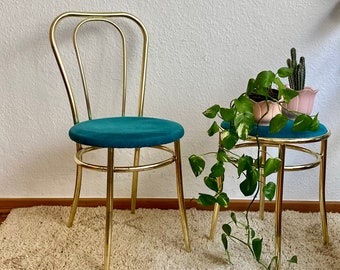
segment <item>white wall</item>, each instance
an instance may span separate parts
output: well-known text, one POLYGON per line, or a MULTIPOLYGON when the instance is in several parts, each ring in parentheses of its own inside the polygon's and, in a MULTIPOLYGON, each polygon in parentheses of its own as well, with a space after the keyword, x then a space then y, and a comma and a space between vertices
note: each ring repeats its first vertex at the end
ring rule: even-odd
MULTIPOLYGON (((49 25, 54 17, 67 10, 92 11, 127 11, 135 14, 146 24, 151 37, 146 108, 146 114, 166 117, 182 122, 187 132, 182 141, 183 167, 186 198, 192 198, 205 189, 201 179, 195 179, 186 160, 193 153, 200 154, 214 149, 215 145, 205 134, 210 122, 202 116, 201 112, 211 105, 228 103, 245 89, 248 79, 264 69, 275 69, 284 65, 291 47, 296 47, 299 55, 303 53, 307 62, 307 83, 320 90, 315 105, 315 112, 320 112, 320 119, 333 131, 329 143, 329 150, 327 174, 327 199, 340 201, 340 185, 338 169, 340 130, 339 105, 340 97, 337 92, 340 88, 340 2, 336 0, 297 0, 277 1, 245 0, 231 1, 215 0, 199 1, 193 0, 173 1, 79 0, 51 1, 40 0, 0 1, 1 18, 0 59, 1 63, 0 80, 1 101, 0 172, 0 197, 72 197, 74 178, 73 150, 75 145, 68 139, 68 128, 71 123, 71 117, 64 88, 48 40, 49 25)), ((150 174, 141 174, 139 197, 175 197, 174 176, 170 167, 150 174)), ((287 174, 285 185, 285 199, 317 200, 318 172, 314 169, 303 173, 287 174)), ((85 173, 83 197, 105 197, 105 174, 85 173)), ((118 178, 115 186, 117 197, 130 197, 130 179, 125 175, 118 178)), ((226 188, 232 198, 241 198, 235 174, 232 170, 226 188)))

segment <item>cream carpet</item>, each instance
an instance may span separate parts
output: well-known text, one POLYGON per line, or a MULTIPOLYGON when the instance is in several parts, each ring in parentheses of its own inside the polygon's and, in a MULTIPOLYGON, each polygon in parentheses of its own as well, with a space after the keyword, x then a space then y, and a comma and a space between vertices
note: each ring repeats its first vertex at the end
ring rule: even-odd
MULTIPOLYGON (((207 236, 210 226, 211 212, 192 209, 187 211, 191 237, 192 253, 184 252, 184 246, 178 210, 138 209, 134 216, 125 210, 115 210, 113 220, 113 246, 111 264, 111 269, 211 269, 263 269, 252 258, 246 248, 238 244, 233 244, 231 252, 233 265, 227 264, 224 258, 224 251, 220 240, 221 224, 229 219, 230 212, 222 212, 219 219, 218 231, 214 241, 207 240, 207 236)), ((73 228, 67 228, 65 224, 69 213, 69 207, 57 207, 36 207, 13 210, 0 227, 0 269, 30 269, 34 270, 45 269, 76 269, 87 270, 102 269, 105 208, 79 208, 73 228)), ((322 246, 321 227, 318 213, 303 214, 287 210, 283 215, 283 269, 340 269, 340 214, 328 213, 329 234, 331 242, 328 246, 322 246), (285 261, 294 255, 298 255, 298 264, 289 266, 285 261)), ((251 214, 252 225, 257 231, 257 235, 264 237, 263 259, 267 260, 273 255, 273 213, 267 213, 264 221, 259 220, 256 213, 251 214)))

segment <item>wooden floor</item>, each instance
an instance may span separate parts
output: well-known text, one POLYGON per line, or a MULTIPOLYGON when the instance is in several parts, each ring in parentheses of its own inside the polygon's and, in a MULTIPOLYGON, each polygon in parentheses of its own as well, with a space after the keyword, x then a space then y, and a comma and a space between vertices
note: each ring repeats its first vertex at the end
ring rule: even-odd
MULTIPOLYGON (((12 209, 44 205, 49 206, 55 205, 62 206, 70 206, 72 202, 72 198, 0 198, 0 224, 4 221, 12 209)), ((137 208, 146 208, 153 209, 151 208, 165 209, 178 209, 178 203, 176 198, 141 198, 137 200, 137 208)), ((292 210, 302 212, 319 212, 319 205, 318 201, 283 201, 283 210, 292 210)), ((100 198, 87 198, 79 200, 79 207, 92 207, 105 206, 107 200, 100 198)), ((227 209, 227 210, 240 211, 245 211, 249 205, 249 201, 243 200, 231 200, 227 209)), ((114 200, 114 209, 130 209, 130 198, 118 198, 114 200)), ((194 208, 201 210, 212 210, 212 207, 205 207, 198 205, 195 199, 186 199, 185 201, 187 209, 194 208)), ((340 202, 336 201, 326 203, 327 212, 340 212, 340 202)), ((275 209, 275 201, 266 201, 265 211, 273 212, 275 209)), ((253 211, 258 211, 259 207, 258 201, 255 201, 250 210, 253 211)))

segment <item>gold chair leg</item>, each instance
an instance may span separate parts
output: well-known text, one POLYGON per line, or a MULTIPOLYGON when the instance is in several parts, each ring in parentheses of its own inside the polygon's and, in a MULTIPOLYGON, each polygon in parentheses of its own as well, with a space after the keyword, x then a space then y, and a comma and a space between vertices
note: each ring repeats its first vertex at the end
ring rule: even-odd
POLYGON ((67 225, 69 227, 71 227, 73 224, 74 219, 76 212, 79 200, 80 192, 81 188, 82 176, 82 167, 79 165, 77 165, 76 174, 76 180, 74 192, 73 201, 69 217, 67 225))
POLYGON ((111 245, 112 239, 112 222, 113 200, 113 191, 114 169, 114 149, 110 148, 108 149, 107 178, 107 189, 106 216, 105 236, 104 255, 104 268, 105 270, 109 270, 110 266, 111 245))
POLYGON ((174 145, 176 158, 175 163, 176 169, 177 191, 178 198, 179 208, 181 219, 181 223, 184 236, 185 247, 186 251, 190 252, 191 250, 190 243, 189 232, 186 213, 186 209, 184 200, 183 185, 182 176, 181 155, 180 146, 180 142, 179 140, 174 143, 174 145))
POLYGON ((323 241, 326 245, 329 241, 328 231, 327 222, 327 216, 325 200, 325 191, 326 171, 327 151, 327 139, 321 142, 321 161, 320 166, 319 187, 319 195, 320 211, 322 228, 323 236, 323 241))
MULTIPOLYGON (((131 213, 135 213, 137 197, 138 178, 138 172, 133 172, 132 182, 131 199, 131 213)), ((140 148, 136 148, 135 150, 134 159, 134 166, 138 166, 139 164, 140 152, 140 148)))
POLYGON ((286 146, 284 145, 279 145, 278 147, 279 151, 278 155, 282 162, 279 170, 277 174, 277 189, 276 193, 275 214, 275 255, 277 258, 276 265, 276 269, 280 269, 281 261, 281 245, 282 215, 282 211, 283 189, 284 176, 285 158, 285 150, 286 146))
MULTIPOLYGON (((263 189, 266 184, 266 178, 263 173, 264 173, 264 169, 261 169, 260 182, 260 194, 259 211, 259 217, 262 221, 264 218, 264 214, 265 198, 264 194, 263 189)), ((266 146, 262 146, 261 149, 262 153, 261 154, 262 158, 262 162, 263 164, 266 160, 266 156, 267 148, 266 146)))

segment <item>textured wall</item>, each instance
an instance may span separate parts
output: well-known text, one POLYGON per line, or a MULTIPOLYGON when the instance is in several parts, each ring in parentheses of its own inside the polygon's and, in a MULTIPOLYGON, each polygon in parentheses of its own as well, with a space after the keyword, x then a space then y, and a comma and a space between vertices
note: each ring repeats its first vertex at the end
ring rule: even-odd
MULTIPOLYGON (((340 185, 338 170, 340 130, 339 105, 340 97, 337 92, 340 88, 340 2, 336 0, 309 1, 305 0, 273 1, 248 0, 228 1, 217 0, 199 1, 194 0, 174 1, 77 0, 53 1, 31 0, 27 1, 1 1, 0 55, 1 65, 0 77, 1 105, 0 123, 2 135, 0 139, 0 197, 68 197, 72 195, 74 182, 73 143, 69 141, 67 133, 71 120, 65 92, 48 41, 49 26, 55 15, 67 10, 102 11, 126 11, 136 14, 146 24, 151 37, 146 106, 146 115, 165 116, 182 122, 187 132, 182 142, 183 166, 186 197, 197 197, 197 193, 204 190, 201 179, 195 179, 191 173, 187 159, 190 154, 210 151, 215 146, 211 140, 207 140, 206 130, 210 124, 200 113, 214 103, 227 103, 245 89, 248 79, 264 69, 276 69, 284 64, 291 47, 295 46, 298 52, 307 58, 307 83, 320 90, 315 105, 315 112, 320 112, 320 118, 332 131, 329 148, 327 199, 339 201, 340 185)), ((141 175, 139 197, 175 197, 174 175, 169 167, 159 171, 141 175)), ((285 185, 285 199, 317 200, 317 169, 300 173, 287 175, 285 185)), ((83 196, 92 197, 105 196, 105 174, 98 175, 90 172, 85 174, 83 196)), ((116 178, 116 197, 128 197, 130 193, 130 179, 124 175, 116 178)), ((239 198, 238 183, 233 170, 228 178, 229 183, 226 187, 233 198, 239 198)))

